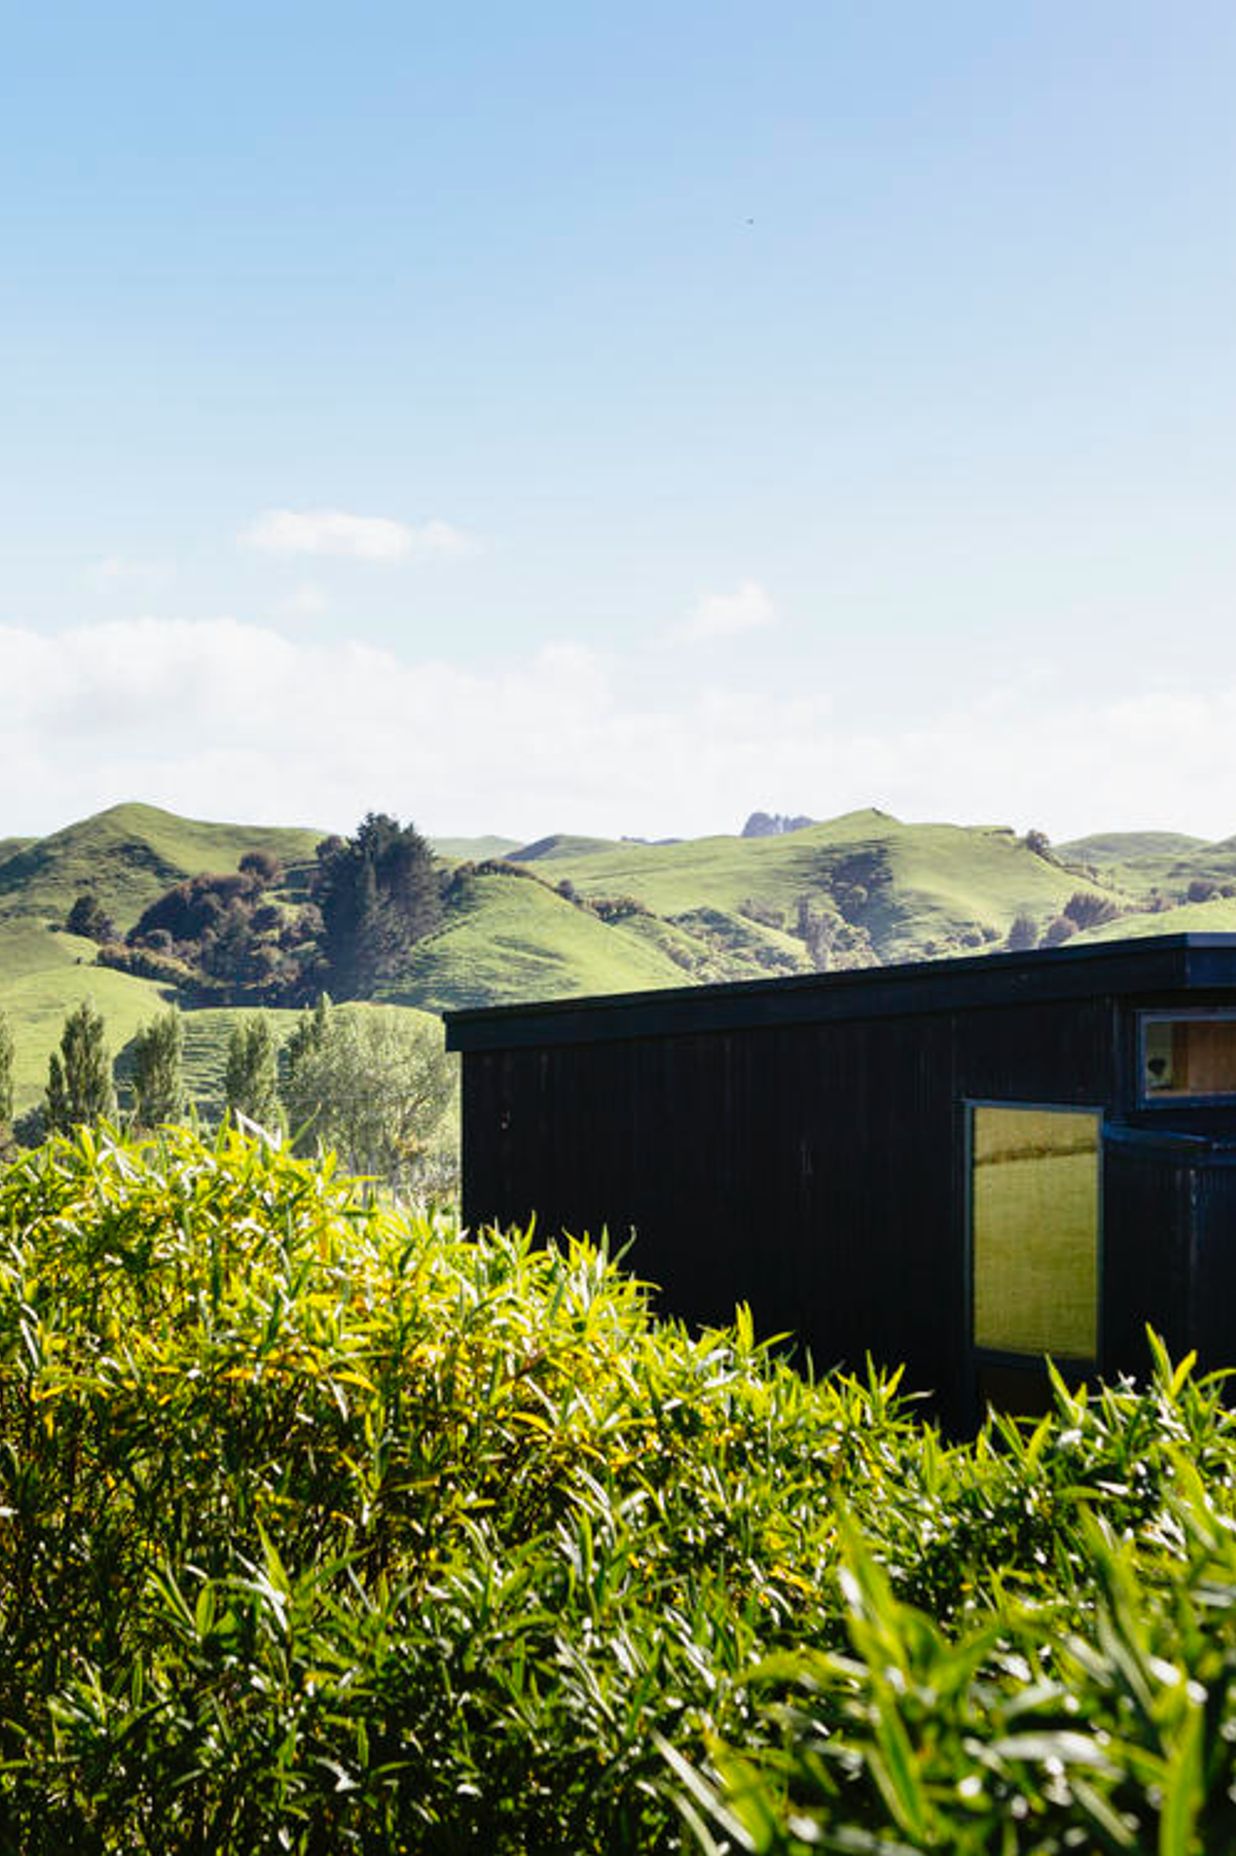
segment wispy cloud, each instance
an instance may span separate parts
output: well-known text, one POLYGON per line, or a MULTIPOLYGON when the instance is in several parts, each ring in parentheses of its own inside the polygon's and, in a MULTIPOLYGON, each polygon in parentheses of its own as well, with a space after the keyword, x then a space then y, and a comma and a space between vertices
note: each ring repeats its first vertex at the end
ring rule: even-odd
POLYGON ((388 517, 366 516, 329 508, 301 511, 274 509, 263 511, 239 534, 243 545, 273 554, 328 556, 380 562, 396 562, 416 558, 456 558, 472 551, 476 543, 466 532, 436 517, 418 526, 388 517))
POLYGON ((683 623, 677 628, 675 636, 685 641, 713 641, 772 626, 776 619, 773 601, 764 587, 757 580, 747 579, 734 592, 707 594, 697 600, 683 623))
POLYGON ((7 693, 0 742, 0 790, 10 795, 0 830, 48 829, 119 799, 141 797, 196 816, 228 816, 347 829, 371 807, 388 808, 435 832, 502 831, 531 837, 555 829, 662 835, 737 829, 754 806, 826 817, 871 803, 908 817, 1037 825, 1059 838, 1098 828, 1172 826, 1217 837, 1236 829, 1236 783, 1229 746, 1236 730, 1236 682, 1217 680, 1212 688, 1122 697, 1010 687, 984 701, 965 691, 906 726, 876 720, 876 705, 837 704, 815 687, 764 690, 693 676, 649 678, 621 657, 565 643, 482 669, 417 658, 354 641, 310 641, 227 618, 198 622, 143 618, 51 634, 0 626, 0 687, 7 693))

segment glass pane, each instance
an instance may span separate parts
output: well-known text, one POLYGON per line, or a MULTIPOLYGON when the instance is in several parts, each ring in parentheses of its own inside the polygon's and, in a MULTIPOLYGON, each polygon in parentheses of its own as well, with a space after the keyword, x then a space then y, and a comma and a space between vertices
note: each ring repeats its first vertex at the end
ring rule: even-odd
POLYGON ((1236 1019, 1149 1019, 1144 1022, 1144 1085, 1147 1096, 1162 1098, 1236 1093, 1236 1019))
POLYGON ((1019 1353, 1050 1353, 1083 1361, 1095 1358, 1097 1346, 1100 1116, 1089 1111, 978 1107, 973 1110, 972 1206, 974 1274, 974 1340, 977 1347, 1019 1353))

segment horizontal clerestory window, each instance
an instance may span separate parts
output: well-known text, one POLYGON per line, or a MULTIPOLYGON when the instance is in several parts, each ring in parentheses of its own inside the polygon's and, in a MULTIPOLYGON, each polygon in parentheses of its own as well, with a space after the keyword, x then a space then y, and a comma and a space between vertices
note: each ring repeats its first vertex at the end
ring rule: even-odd
POLYGON ((1236 1014, 1198 1012, 1190 1014, 1142 1014, 1140 1024, 1141 1097, 1147 1102, 1236 1096, 1236 1014))

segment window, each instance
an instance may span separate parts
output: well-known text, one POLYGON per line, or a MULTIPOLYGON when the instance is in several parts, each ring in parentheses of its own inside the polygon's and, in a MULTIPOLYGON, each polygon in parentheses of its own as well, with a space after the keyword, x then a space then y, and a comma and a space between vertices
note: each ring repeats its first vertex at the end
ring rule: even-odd
POLYGON ((1236 1016, 1198 1013, 1189 1015, 1143 1015, 1141 1022, 1141 1095, 1147 1102, 1236 1095, 1236 1016))
POLYGON ((1097 1111, 992 1105, 971 1109, 971 1214, 973 1289, 973 1339, 976 1349, 1002 1355, 1053 1355, 1066 1360, 1093 1361, 1098 1353, 1100 1116, 1097 1111))

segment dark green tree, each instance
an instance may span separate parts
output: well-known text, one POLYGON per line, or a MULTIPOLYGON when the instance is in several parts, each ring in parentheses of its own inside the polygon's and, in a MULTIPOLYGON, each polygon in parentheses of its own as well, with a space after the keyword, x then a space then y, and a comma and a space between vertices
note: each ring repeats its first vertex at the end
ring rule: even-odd
POLYGON ((49 1132, 66 1132, 76 1126, 90 1125, 116 1116, 116 1102, 111 1058, 106 1046, 104 1021, 90 1001, 85 1001, 64 1020, 59 1051, 51 1054, 44 1103, 45 1120, 49 1132))
POLYGON ((226 1105, 230 1117, 242 1116, 270 1131, 278 1130, 282 1122, 277 1073, 277 1051, 269 1020, 263 1013, 243 1018, 233 1029, 228 1047, 225 1076, 226 1105))
POLYGON ((183 1031, 179 1012, 174 1008, 140 1029, 134 1041, 132 1079, 135 1102, 135 1121, 140 1128, 149 1129, 183 1120, 186 1108, 186 1091, 183 1070, 183 1031))
POLYGON ((14 1101, 13 1080, 14 1048, 13 1037, 4 1012, 0 1010, 0 1155, 4 1154, 11 1142, 14 1101))
POLYGON ((341 998, 365 998, 399 978, 411 947, 436 926, 441 917, 441 889, 432 849, 411 823, 404 827, 390 815, 369 813, 350 839, 328 838, 319 845, 315 895, 322 912, 325 961, 331 988, 341 998))
POLYGON ((281 1068, 284 1079, 282 1091, 286 1103, 288 1097, 287 1086, 304 1060, 322 1047, 328 1035, 333 1009, 329 994, 321 993, 313 1010, 305 1009, 300 1013, 297 1023, 282 1052, 281 1068))

